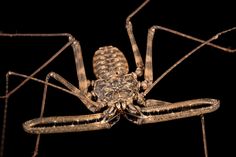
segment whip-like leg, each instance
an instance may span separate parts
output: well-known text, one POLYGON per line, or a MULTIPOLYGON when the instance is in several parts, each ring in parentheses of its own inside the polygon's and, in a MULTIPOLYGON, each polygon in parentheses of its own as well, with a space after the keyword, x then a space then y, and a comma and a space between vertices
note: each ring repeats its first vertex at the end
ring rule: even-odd
MULTIPOLYGON (((156 105, 155 104, 161 104, 158 102, 146 103, 147 108, 143 108, 144 113, 151 114, 156 113, 152 109, 147 112, 144 110, 149 110, 149 106, 153 103, 156 107, 158 115, 154 116, 147 116, 150 118, 144 118, 144 121, 136 121, 136 123, 150 123, 169 120, 189 117, 196 116, 201 116, 202 135, 203 137, 204 153, 205 157, 208 157, 207 143, 205 129, 205 125, 204 114, 215 111, 219 106, 219 101, 212 99, 199 99, 193 101, 198 105, 194 105, 194 107, 191 107, 188 105, 189 101, 179 103, 172 105, 168 103, 162 106, 165 108, 161 108, 160 105, 156 105), (184 107, 182 111, 181 107, 177 107, 179 105, 186 105, 190 107, 184 107), (209 104, 211 106, 201 106, 205 104, 209 104), (206 100, 206 102, 198 103, 202 101, 202 100, 206 100), (167 109, 170 105, 172 107, 167 109), (172 108, 173 106, 177 108, 172 108), (188 110, 183 110, 186 108, 188 110)), ((222 50, 226 52, 232 53, 236 51, 236 49, 231 49, 222 47, 211 43, 212 41, 217 39, 221 35, 228 32, 232 31, 236 29, 236 27, 231 28, 218 33, 206 41, 187 35, 165 27, 159 26, 153 26, 148 30, 147 47, 146 58, 144 75, 146 83, 147 82, 153 79, 152 55, 153 37, 154 39, 155 30, 159 30, 166 31, 170 33, 196 41, 202 43, 197 47, 178 60, 177 62, 164 72, 161 76, 156 79, 154 83, 148 84, 146 90, 144 91, 144 95, 147 95, 155 85, 169 73, 177 66, 185 60, 190 56, 201 48, 206 45, 222 50)), ((191 100, 190 103, 194 103, 191 100)))
MULTIPOLYGON (((47 84, 48 83, 50 78, 53 78, 61 83, 66 87, 72 92, 76 94, 75 95, 78 93, 82 93, 79 95, 84 95, 86 94, 85 91, 87 91, 87 87, 82 86, 83 92, 79 89, 77 88, 62 77, 59 75, 53 72, 52 72, 48 74, 45 81, 46 83, 44 86, 43 96, 42 100, 41 111, 39 119, 44 119, 43 116, 45 107, 47 92, 48 85, 47 84)), ((84 96, 80 98, 82 98, 83 99, 88 99, 86 100, 82 100, 83 102, 85 101, 88 103, 84 103, 88 109, 89 109, 94 112, 96 110, 98 110, 98 105, 94 102, 93 102, 84 96)), ((38 153, 39 144, 40 140, 40 132, 37 136, 34 153, 33 157, 37 155, 38 153)), ((84 80, 84 76, 86 79, 85 72, 84 74, 82 69, 83 81, 82 84, 83 86, 86 82, 87 84, 87 80, 84 80)), ((79 66, 79 73, 81 73, 81 70, 79 66)), ((79 64, 77 61, 76 64, 79 64)), ((84 67, 81 68, 84 69, 84 67)), ((80 77, 79 80, 81 79, 80 77)), ((75 53, 77 53, 76 51, 75 53)))
POLYGON ((151 53, 152 55, 152 44, 154 35, 156 30, 160 30, 169 32, 170 33, 175 34, 179 36, 187 38, 197 42, 200 42, 201 44, 185 55, 181 58, 174 64, 169 68, 160 76, 150 85, 147 88, 144 92, 144 95, 147 95, 156 84, 161 80, 168 74, 176 67, 194 53, 196 52, 203 47, 207 45, 222 50, 226 52, 232 53, 236 51, 236 49, 231 49, 222 47, 211 43, 213 41, 217 39, 222 35, 229 32, 234 31, 236 30, 236 27, 231 28, 218 33, 207 40, 206 41, 190 36, 179 32, 165 27, 159 26, 154 26, 150 28, 148 33, 147 50, 147 57, 146 61, 147 67, 145 67, 145 70, 146 76, 144 77, 148 79, 152 78, 152 67, 150 63, 152 63, 151 58, 152 58, 151 53))
MULTIPOLYGON (((44 91, 42 102, 40 117, 39 119, 42 118, 45 106, 45 103, 47 91, 47 86, 50 86, 66 92, 73 95, 77 96, 84 104, 86 104, 89 109, 94 112, 95 111, 100 109, 98 104, 89 99, 77 88, 71 84, 63 78, 57 74, 53 73, 48 74, 46 80, 47 81, 44 81, 25 75, 13 72, 8 72, 7 76, 6 74, 7 86, 8 84, 9 76, 16 76, 28 79, 29 80, 33 80, 40 83, 45 84, 44 91), (60 82, 68 88, 69 90, 63 88, 50 83, 48 81, 50 77, 52 77, 60 82)), ((37 137, 34 154, 33 153, 33 157, 37 156, 39 143, 40 137, 40 135, 37 136, 37 137)), ((5 139, 5 129, 6 125, 5 123, 2 134, 1 144, 4 144, 3 140, 5 139)), ((6 101, 6 106, 4 107, 8 107, 7 106, 8 97, 4 100, 6 101)), ((7 88, 5 89, 8 89, 8 85, 7 88)), ((6 121, 5 119, 4 121, 6 121)))
MULTIPOLYGON (((46 61, 42 65, 29 75, 29 77, 33 77, 41 71, 46 67, 55 59, 66 49, 74 42, 74 39, 71 34, 66 33, 62 33, 54 34, 55 33, 49 34, 23 34, 17 33, 19 34, 14 34, 0 33, 0 36, 9 37, 43 37, 64 37, 64 36, 68 38, 70 40, 65 44, 63 45, 61 49, 60 49, 52 56, 46 61)), ((3 98, 9 97, 13 94, 26 83, 30 80, 29 78, 25 78, 20 84, 11 90, 5 95, 4 96, 0 96, 0 98, 5 99, 3 98)))
POLYGON ((201 120, 202 134, 203 145, 204 147, 204 153, 205 157, 208 157, 207 140, 206 137, 205 124, 205 120, 204 115, 202 115, 200 116, 201 120))
MULTIPOLYGON (((227 30, 221 32, 217 34, 208 40, 206 41, 193 37, 171 29, 165 27, 159 26, 154 26, 149 29, 147 39, 146 59, 145 62, 144 77, 145 81, 144 82, 144 95, 147 95, 156 84, 176 67, 191 55, 201 48, 206 45, 222 50, 226 52, 232 53, 236 51, 236 49, 231 49, 219 46, 211 43, 212 41, 216 39, 221 35, 228 32, 232 31, 236 29, 236 27, 231 28, 227 30), (172 66, 164 72, 161 76, 157 78, 153 84, 153 76, 152 53, 153 41, 154 35, 156 30, 160 30, 168 32, 188 39, 202 43, 197 47, 188 53, 180 59, 172 66)), ((199 100, 194 100, 178 103, 174 105, 170 103, 164 103, 157 101, 153 100, 151 101, 147 100, 145 104, 146 107, 141 109, 147 114, 151 114, 148 118, 136 117, 136 119, 131 121, 138 124, 150 123, 169 120, 182 118, 195 116, 200 115, 201 117, 202 134, 203 138, 204 151, 205 157, 208 157, 207 143, 205 129, 205 125, 204 114, 215 111, 219 106, 219 101, 212 99, 197 99, 199 100), (188 103, 197 103, 194 105, 189 107, 188 103), (178 105, 182 105, 186 107, 179 108, 178 105), (205 104, 209 104, 211 106, 201 106, 205 104), (151 116, 155 113, 159 115, 151 116), (151 109, 152 107, 157 109, 151 109), (140 121, 137 119, 140 118, 140 121), (171 107, 176 106, 173 108, 171 107), (167 108, 170 107, 170 109, 167 108)))
MULTIPOLYGON (((126 27, 131 44, 137 69, 136 68, 136 73, 138 76, 142 76, 144 70, 144 79, 145 79, 142 85, 144 89, 147 89, 144 94, 146 95, 157 82, 161 79, 175 67, 192 54, 205 45, 206 45, 222 50, 226 52, 232 53, 236 51, 236 49, 231 49, 227 48, 211 43, 214 39, 209 41, 206 41, 186 34, 176 31, 172 29, 161 26, 154 26, 149 29, 147 39, 146 56, 145 60, 145 64, 144 66, 143 61, 137 44, 134 36, 132 23, 131 22, 131 18, 137 14, 149 1, 150 0, 145 0, 142 4, 129 15, 126 19, 126 27), (183 57, 166 72, 153 83, 153 67, 152 54, 153 40, 155 33, 156 30, 160 30, 168 32, 197 42, 202 43, 202 45, 198 48, 193 50, 183 57)), ((236 29, 236 27, 235 27, 228 30, 218 33, 217 36, 236 29)))
MULTIPOLYGON (((8 102, 10 97, 10 96, 20 89, 23 85, 29 81, 31 76, 32 77, 33 77, 41 71, 47 66, 56 58, 67 48, 73 43, 73 40, 70 40, 65 44, 52 56, 46 61, 42 65, 29 75, 30 77, 25 77, 25 80, 24 80, 14 88, 11 90, 8 89, 9 82, 9 78, 11 75, 9 71, 6 75, 6 87, 5 91, 6 91, 4 96, 0 96, 0 99, 4 99, 5 100, 3 117, 2 128, 1 139, 0 152, 0 156, 2 157, 4 153, 5 137, 5 133, 7 122, 6 123, 7 117, 8 102)), ((63 37, 72 38, 72 35, 71 35, 67 33, 63 33, 41 34, 22 34, 20 33, 16 34, 0 33, 0 37, 43 37, 63 37)))

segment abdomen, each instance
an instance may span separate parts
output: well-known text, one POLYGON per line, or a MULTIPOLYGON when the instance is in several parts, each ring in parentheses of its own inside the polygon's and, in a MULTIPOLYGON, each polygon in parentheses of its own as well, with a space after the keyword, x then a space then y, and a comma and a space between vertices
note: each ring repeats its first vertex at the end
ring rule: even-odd
POLYGON ((93 68, 95 76, 99 79, 105 79, 109 78, 113 76, 119 76, 127 74, 129 71, 128 63, 124 55, 118 48, 111 46, 106 46, 99 48, 95 53, 93 59, 93 68))

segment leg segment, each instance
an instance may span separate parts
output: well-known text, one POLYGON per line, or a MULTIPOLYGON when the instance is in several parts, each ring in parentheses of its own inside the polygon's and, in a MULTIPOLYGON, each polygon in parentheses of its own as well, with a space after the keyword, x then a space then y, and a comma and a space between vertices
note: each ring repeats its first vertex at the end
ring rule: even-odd
MULTIPOLYGON (((68 38, 69 38, 69 42, 68 42, 50 58, 43 64, 38 68, 31 74, 28 76, 24 76, 25 80, 24 80, 18 85, 13 89, 10 91, 8 91, 8 77, 14 73, 9 72, 6 77, 7 78, 6 83, 6 92, 4 96, 0 96, 0 98, 5 99, 4 113, 3 118, 2 136, 1 143, 0 156, 3 156, 5 133, 6 124, 7 112, 8 101, 9 97, 13 94, 31 79, 35 80, 34 79, 33 77, 42 70, 56 58, 68 47, 69 47, 71 44, 74 50, 74 54, 76 63, 78 77, 82 92, 87 92, 87 81, 83 64, 82 56, 79 43, 69 34, 68 33, 64 33, 44 34, 14 34, 0 33, 0 36, 9 37, 55 37, 59 36, 63 37, 64 36, 68 38)), ((80 91, 75 95, 79 95, 81 96, 77 96, 84 100, 88 99, 83 95, 82 95, 80 91)), ((75 93, 71 93, 62 88, 58 87, 60 89, 74 95, 76 94, 75 93)), ((91 100, 88 100, 87 104, 92 103, 91 100)), ((57 86, 51 85, 55 87, 57 86)), ((44 106, 43 104, 42 107, 44 106)))
POLYGON ((154 34, 154 32, 149 30, 148 33, 147 42, 146 55, 145 62, 144 77, 146 84, 146 86, 150 86, 153 82, 153 66, 152 62, 153 64, 152 55, 152 49, 154 34))
POLYGON ((143 3, 135 10, 126 18, 126 27, 127 31, 131 44, 134 56, 137 69, 136 68, 136 73, 138 76, 142 76, 143 74, 143 70, 144 66, 142 58, 137 44, 133 33, 133 29, 131 21, 131 18, 139 12, 149 1, 150 0, 147 0, 143 3))
MULTIPOLYGON (((64 127, 61 128, 51 127, 54 128, 49 131, 46 131, 45 127, 40 128, 42 129, 38 129, 41 127, 34 129, 32 129, 32 124, 36 124, 33 121, 35 120, 32 120, 27 123, 27 122, 23 124, 23 127, 26 132, 33 133, 37 134, 37 137, 34 152, 32 157, 36 157, 38 154, 40 139, 42 133, 47 133, 55 129, 59 131, 59 130, 62 132, 67 130, 63 129, 64 127), (36 130, 42 130, 41 132, 36 130)), ((78 89, 74 86, 59 75, 53 72, 52 72, 47 75, 45 82, 48 83, 50 78, 52 77, 53 78, 60 82, 67 87, 70 91, 74 92, 80 89, 78 89)), ((38 119, 42 124, 41 120, 42 121, 47 121, 43 116, 45 107, 47 92, 48 85, 46 84, 45 83, 44 88, 42 102, 40 116, 38 119)), ((52 118, 49 120, 58 121, 58 119, 56 118, 52 118)), ((76 56, 76 51, 74 51, 75 53, 75 59, 77 59, 76 56)), ((76 65, 78 65, 77 63, 76 61, 76 65)), ((83 88, 86 89, 88 88, 83 88)), ((87 104, 86 106, 88 107, 87 104)), ((77 69, 78 71, 78 68, 77 69)))
MULTIPOLYGON (((13 89, 7 93, 8 94, 4 96, 0 96, 0 98, 4 98, 8 97, 14 93, 26 83, 30 80, 29 77, 33 77, 42 70, 48 65, 56 58, 67 48, 73 43, 73 40, 69 40, 69 42, 68 42, 59 50, 50 58, 42 65, 38 68, 24 80, 17 86, 13 89)), ((50 34, 12 34, 0 33, 0 36, 9 37, 51 37, 64 36, 70 39, 74 39, 71 34, 66 33, 50 34)))
POLYGON ((201 120, 202 134, 203 141, 204 151, 205 157, 209 157, 208 156, 207 141, 206 138, 205 123, 204 115, 202 115, 200 116, 201 120))
MULTIPOLYGON (((78 41, 74 40, 73 44, 72 42, 72 47, 74 52, 75 62, 77 71, 77 75, 79 83, 79 88, 82 92, 83 93, 87 93, 88 85, 88 83, 85 70, 83 60, 82 54, 81 47, 78 41)), ((69 39, 72 40, 74 39, 69 39)))
MULTIPOLYGON (((236 29, 236 27, 227 30, 219 33, 214 36, 206 41, 187 35, 168 28, 163 27, 159 26, 154 26, 149 29, 147 40, 147 46, 145 66, 144 75, 145 81, 144 81, 146 89, 143 95, 145 95, 165 76, 178 65, 203 46, 208 45, 226 52, 232 53, 236 51, 235 49, 230 49, 219 46, 211 43, 212 41, 216 39, 221 35, 225 33, 236 29), (196 41, 202 43, 202 44, 191 51, 179 60, 165 72, 152 84, 153 78, 152 54, 152 50, 154 34, 156 29, 162 30, 196 41)), ((215 101, 209 101, 210 99, 205 102, 201 102, 203 100, 202 99, 194 100, 192 101, 198 104, 191 107, 186 105, 190 102, 188 101, 184 102, 182 107, 183 109, 186 107, 190 109, 183 111, 179 110, 177 106, 182 104, 177 104, 176 108, 172 108, 172 104, 153 100, 146 100, 146 107, 141 111, 147 112, 144 110, 151 110, 146 113, 152 114, 156 111, 158 115, 154 116, 150 115, 146 122, 146 120, 138 122, 138 116, 134 123, 140 124, 144 123, 164 121, 175 119, 182 118, 199 115, 201 116, 202 136, 203 137, 204 153, 205 157, 208 157, 207 143, 205 129, 205 122, 203 114, 215 111, 219 106, 219 102, 215 101), (210 106, 201 106, 202 103, 209 104, 210 106), (196 111, 196 107, 200 107, 196 111), (200 105, 198 101, 200 101, 200 105)))
POLYGON ((144 95, 147 95, 154 86, 169 73, 177 66, 185 60, 194 53, 204 46, 207 45, 211 46, 215 48, 220 49, 226 52, 231 52, 231 53, 236 51, 236 49, 229 49, 212 44, 211 42, 216 39, 223 34, 227 33, 228 32, 236 30, 236 27, 223 31, 219 33, 218 33, 209 39, 205 41, 179 32, 173 30, 165 27, 159 26, 154 26, 149 29, 147 45, 147 57, 146 61, 147 67, 145 64, 145 74, 146 72, 145 79, 147 79, 148 80, 152 78, 152 60, 151 62, 152 54, 152 46, 153 38, 155 30, 161 30, 169 32, 177 35, 180 36, 190 39, 194 41, 196 41, 202 43, 191 51, 181 58, 174 64, 168 69, 159 77, 156 80, 153 84, 149 85, 147 89, 144 91, 144 95))
MULTIPOLYGON (((63 78, 57 74, 53 73, 53 72, 47 75, 46 81, 44 81, 37 79, 33 77, 28 76, 21 74, 13 72, 8 72, 6 76, 6 96, 8 92, 8 84, 9 76, 17 76, 22 77, 28 80, 31 80, 44 84, 44 90, 42 102, 40 117, 38 119, 42 120, 44 119, 43 116, 45 105, 47 90, 47 86, 50 86, 58 89, 73 95, 77 96, 91 111, 95 112, 95 111, 100 109, 100 108, 96 106, 99 106, 99 104, 94 102, 86 97, 80 90, 71 84, 63 78), (60 82, 68 88, 70 90, 66 90, 66 89, 59 86, 57 86, 48 82, 50 77, 52 77, 60 82)), ((1 154, 3 157, 3 152, 5 137, 6 122, 7 114, 6 115, 7 108, 8 102, 7 104, 8 99, 8 95, 5 99, 5 108, 2 132, 1 147, 1 154)), ((40 139, 40 132, 39 135, 37 137, 35 148, 33 155, 33 157, 37 156, 38 152, 39 143, 40 139)), ((107 127, 108 124, 101 124, 101 127, 107 127)), ((96 126, 95 124, 94 124, 90 127, 96 126)), ((31 127, 28 127, 28 131, 30 128, 31 127)), ((31 123, 26 123, 29 124, 31 123)))
MULTIPOLYGON (((52 78, 53 78, 64 85, 66 87, 85 104, 88 109, 93 112, 100 110, 101 106, 97 103, 93 101, 86 97, 86 96, 81 90, 77 88, 58 74, 53 72, 52 72, 48 74, 45 82, 48 83, 49 79, 52 78)), ((48 84, 45 84, 45 88, 44 92, 43 101, 44 101, 45 101, 46 97, 47 87, 48 84)), ((44 106, 44 104, 45 102, 43 102, 42 106, 44 106)))

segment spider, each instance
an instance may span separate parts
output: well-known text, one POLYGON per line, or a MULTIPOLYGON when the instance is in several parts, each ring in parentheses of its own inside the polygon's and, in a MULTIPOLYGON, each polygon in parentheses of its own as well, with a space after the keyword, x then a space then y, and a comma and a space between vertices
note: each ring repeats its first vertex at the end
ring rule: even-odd
MULTIPOLYGON (((93 71, 97 79, 95 80, 88 80, 84 66, 81 47, 79 41, 75 39, 72 35, 67 33, 49 34, 0 34, 0 36, 5 36, 9 37, 18 36, 29 36, 48 37, 63 36, 67 37, 69 41, 57 52, 29 76, 14 72, 9 71, 6 76, 6 85, 8 85, 9 76, 18 76, 26 79, 11 91, 6 88, 6 95, 0 97, 5 100, 5 108, 7 108, 7 99, 27 82, 31 80, 44 84, 44 88, 41 111, 40 117, 35 119, 29 120, 22 124, 25 131, 31 134, 37 134, 37 139, 33 156, 37 156, 40 138, 40 134, 45 134, 88 131, 105 129, 109 129, 119 121, 121 116, 125 117, 130 122, 140 125, 150 123, 154 123, 196 116, 201 116, 204 151, 205 157, 209 156, 208 155, 205 132, 204 114, 210 113, 218 109, 220 104, 219 100, 210 98, 203 98, 183 101, 174 103, 153 99, 145 99, 146 96, 153 88, 161 80, 177 66, 194 53, 206 45, 231 53, 236 51, 213 44, 212 41, 220 37, 221 35, 236 29, 236 27, 231 28, 218 33, 205 41, 183 33, 164 27, 157 25, 152 26, 148 31, 145 62, 144 63, 133 33, 133 28, 131 20, 150 0, 145 0, 142 4, 131 13, 126 19, 126 27, 129 39, 131 44, 136 66, 135 72, 129 72, 129 66, 124 54, 117 47, 111 46, 104 46, 99 48, 95 53, 93 57, 93 71), (179 60, 154 81, 153 77, 153 68, 152 53, 153 39, 156 31, 164 31, 201 43, 179 60), (92 114, 73 116, 59 116, 43 117, 47 93, 48 86, 58 89, 78 97, 92 114), (34 76, 49 64, 69 46, 72 46, 76 65, 77 75, 79 83, 79 87, 75 86, 58 74, 54 72, 49 73, 44 81, 37 79, 34 76), (48 81, 53 78, 66 87, 65 88, 55 85, 48 81)), ((6 111, 5 112, 3 126, 1 148, 1 156, 3 153, 3 148, 5 135, 6 111)))

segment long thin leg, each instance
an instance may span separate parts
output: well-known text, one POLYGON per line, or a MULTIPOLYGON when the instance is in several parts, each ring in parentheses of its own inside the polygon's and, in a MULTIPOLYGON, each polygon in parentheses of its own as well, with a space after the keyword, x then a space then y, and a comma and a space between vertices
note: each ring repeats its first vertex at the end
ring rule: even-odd
MULTIPOLYGON (((194 37, 177 31, 165 27, 159 26, 154 26, 149 29, 147 37, 147 42, 146 55, 145 66, 144 75, 145 83, 147 83, 146 86, 150 86, 153 82, 153 71, 152 56, 153 40, 156 30, 160 30, 164 31, 180 36, 197 42, 204 43, 201 47, 205 45, 208 45, 226 52, 232 53, 236 51, 236 49, 231 49, 219 46, 211 43, 211 42, 212 41, 208 42, 205 41, 194 37)), ((172 66, 175 67, 180 63, 187 58, 196 51, 196 49, 194 52, 190 52, 182 58, 178 64, 177 63, 172 66)), ((230 31, 231 31, 235 29, 235 27, 229 30, 230 31)))
MULTIPOLYGON (((47 91, 48 85, 46 84, 45 83, 44 88, 42 102, 40 115, 39 118, 40 119, 44 118, 43 117, 45 106, 46 99, 47 93, 47 91)), ((32 156, 32 157, 36 157, 38 154, 40 139, 41 135, 39 134, 38 133, 36 140, 34 152, 32 156)), ((46 77, 45 82, 48 83, 51 76, 52 74, 53 76, 53 73, 49 73, 46 77)))
MULTIPOLYGON (((145 84, 143 85, 144 89, 150 86, 148 90, 147 89, 145 94, 147 94, 153 86, 151 85, 153 82, 153 74, 152 55, 152 51, 153 39, 155 32, 156 28, 157 29, 169 32, 183 37, 195 41, 202 43, 206 43, 203 45, 208 45, 221 50, 232 53, 236 51, 236 49, 232 50, 227 48, 216 45, 210 42, 207 42, 203 40, 171 29, 165 27, 159 26, 153 26, 153 27, 149 29, 147 40, 146 58, 145 61, 145 68, 144 66, 142 58, 137 44, 133 33, 133 27, 131 22, 131 18, 137 14, 149 1, 150 0, 145 0, 142 4, 129 15, 126 19, 126 27, 131 44, 134 56, 137 69, 136 68, 136 73, 138 76, 142 76, 144 69, 144 77, 145 81, 144 82, 145 84)), ((232 30, 234 29, 236 28, 232 28, 232 30)), ((184 57, 182 58, 186 58, 188 57, 184 57)), ((173 65, 176 66, 178 65, 173 65)))
MULTIPOLYGON (((159 26, 154 26, 150 28, 148 35, 148 42, 147 47, 148 45, 147 51, 152 51, 152 42, 155 30, 163 30, 168 32, 173 33, 180 36, 185 37, 192 40, 202 43, 191 51, 181 58, 174 64, 169 68, 159 77, 155 80, 153 84, 152 84, 144 91, 144 95, 147 95, 154 86, 169 73, 177 66, 185 60, 194 53, 198 51, 198 50, 206 45, 208 45, 222 50, 228 52, 235 52, 236 50, 236 49, 229 49, 217 46, 213 44, 211 44, 212 41, 217 39, 220 36, 226 33, 231 31, 236 30, 236 27, 231 28, 218 33, 209 39, 205 41, 200 40, 182 33, 169 29, 165 27, 159 26)), ((150 63, 150 56, 151 52, 147 52, 148 55, 149 54, 148 59, 149 57, 147 65, 148 64, 150 63)), ((146 70, 149 72, 152 72, 152 70, 150 66, 148 66, 146 70)))
POLYGON ((150 0, 147 0, 144 2, 135 10, 126 18, 126 27, 127 31, 131 44, 134 56, 137 69, 136 68, 136 73, 138 76, 142 76, 143 74, 144 65, 143 62, 139 49, 137 44, 133 33, 133 29, 131 21, 131 18, 139 12, 149 1, 150 0))
MULTIPOLYGON (((47 92, 48 82, 50 78, 53 78, 61 83, 65 86, 73 93, 75 93, 75 95, 80 94, 78 95, 83 95, 84 93, 82 92, 77 88, 62 77, 59 75, 53 72, 52 72, 48 74, 45 81, 46 82, 44 88, 42 103, 41 108, 41 112, 39 118, 40 120, 41 118, 42 120, 45 107, 46 98, 47 92)), ((83 101, 87 108, 94 112, 95 111, 99 110, 99 105, 94 102, 93 102, 89 99, 85 97, 84 99, 84 96, 81 100, 83 101)), ((34 152, 32 157, 33 157, 37 156, 39 147, 40 138, 40 134, 37 135, 37 137, 34 152)))
MULTIPOLYGON (((0 152, 1 157, 3 156, 4 150, 5 134, 6 126, 7 114, 8 100, 10 95, 8 95, 8 91, 9 77, 12 76, 16 76, 24 78, 28 81, 28 80, 32 80, 43 84, 52 87, 60 90, 78 97, 84 104, 87 104, 87 106, 90 110, 94 112, 100 108, 96 107, 100 105, 99 104, 94 102, 86 97, 84 95, 80 90, 68 82, 68 81, 61 79, 61 82, 70 90, 66 90, 66 89, 59 86, 57 86, 48 82, 47 80, 45 81, 40 80, 33 77, 17 73, 13 72, 8 72, 6 75, 6 93, 4 110, 3 121, 2 131, 1 140, 1 148, 0 152)), ((36 142, 35 150, 33 156, 33 157, 37 155, 38 145, 40 138, 40 136, 38 136, 36 142)), ((40 116, 42 116, 45 105, 42 105, 41 110, 40 116)), ((44 96, 43 101, 45 101, 45 96, 44 96)), ((45 93, 44 95, 46 95, 46 92, 43 93, 45 93)), ((45 89, 46 91, 46 88, 45 89)))
MULTIPOLYGON (((9 37, 51 37, 64 36, 69 38, 70 39, 74 39, 71 34, 66 33, 50 34, 19 34, 21 33, 17 34, 0 33, 0 36, 9 37)), ((50 58, 42 65, 29 75, 31 77, 33 77, 47 66, 56 58, 67 48, 75 41, 73 40, 69 40, 67 43, 50 58)), ((4 98, 8 97, 13 94, 26 83, 31 79, 27 78, 20 83, 20 84, 10 91, 9 91, 7 95, 3 96, 0 96, 0 98, 4 98)))
POLYGON ((204 151, 205 157, 209 157, 208 156, 207 141, 206 136, 205 126, 205 122, 204 115, 202 115, 200 116, 201 120, 202 134, 202 139, 203 137, 202 141, 203 140, 204 151))
MULTIPOLYGON (((53 78, 62 84, 70 90, 75 95, 80 98, 80 99, 86 106, 90 111, 95 112, 99 110, 100 110, 101 105, 96 102, 95 102, 88 98, 86 96, 81 90, 77 88, 61 76, 58 74, 54 72, 52 72, 47 75, 46 83, 47 82, 49 81, 49 78, 53 78)), ((44 101, 45 101, 47 88, 47 84, 45 84, 45 88, 43 100, 44 101)), ((44 105, 45 102, 43 102, 44 105)))
MULTIPOLYGON (((4 111, 3 114, 2 129, 1 136, 0 151, 0 157, 3 157, 4 153, 5 143, 6 138, 5 140, 6 137, 4 136, 6 135, 7 117, 8 101, 8 97, 5 98, 5 103, 3 111, 4 111)), ((8 95, 8 89, 9 77, 7 73, 6 75, 6 84, 5 91, 5 95, 8 95)))
MULTIPOLYGON (((30 80, 30 77, 33 77, 42 70, 56 58, 68 47, 71 45, 73 45, 76 64, 77 66, 81 60, 82 56, 81 58, 80 55, 77 55, 78 51, 80 52, 80 47, 78 43, 78 41, 74 42, 75 39, 71 35, 67 33, 39 34, 20 34, 22 33, 16 34, 0 33, 0 36, 9 37, 51 37, 64 36, 69 38, 69 41, 59 50, 50 58, 42 65, 38 68, 31 74, 30 73, 29 77, 25 77, 25 80, 24 80, 18 85, 10 91, 8 91, 8 79, 6 82, 6 92, 4 96, 0 96, 0 98, 5 99, 4 113, 3 118, 2 135, 1 141, 0 156, 3 156, 4 143, 6 123, 7 115, 7 111, 8 101, 9 97, 13 94, 19 89, 26 83, 30 80), (79 51, 78 49, 79 46, 79 51)), ((85 73, 81 72, 81 68, 77 68, 77 72, 78 71, 81 73, 79 74, 84 74, 85 77, 82 76, 84 75, 80 75, 78 74, 81 83, 80 84, 83 90, 86 91, 86 89, 85 85, 87 85, 87 81, 85 73)), ((7 73, 7 80, 9 76, 7 73)), ((85 66, 79 66, 83 68, 85 66)))
MULTIPOLYGON (((61 87, 45 81, 43 81, 39 79, 33 77, 18 73, 14 72, 10 71, 12 72, 8 72, 8 75, 21 77, 26 79, 35 81, 42 84, 55 88, 70 94, 75 96, 79 98, 83 103, 88 105, 89 106, 88 109, 89 109, 93 112, 95 112, 99 110, 102 105, 100 103, 96 102, 93 101, 84 95, 80 90, 63 78, 62 77, 61 83, 66 86, 69 90, 66 89, 61 87)), ((57 75, 57 77, 61 77, 58 74, 51 72, 53 73, 47 74, 49 75, 57 75)), ((53 78, 55 79, 54 76, 53 78)), ((49 76, 51 77, 53 76, 49 76)), ((57 78, 56 80, 58 80, 57 78)))

